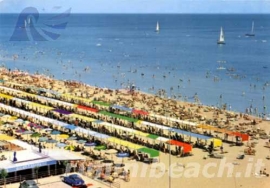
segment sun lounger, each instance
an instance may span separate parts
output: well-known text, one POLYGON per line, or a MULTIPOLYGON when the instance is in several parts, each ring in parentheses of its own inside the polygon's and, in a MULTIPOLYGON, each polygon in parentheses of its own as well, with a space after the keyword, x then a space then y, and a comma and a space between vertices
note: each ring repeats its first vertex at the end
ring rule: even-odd
POLYGON ((212 153, 214 154, 210 154, 209 157, 214 158, 221 159, 225 156, 223 155, 218 154, 216 153, 212 153))

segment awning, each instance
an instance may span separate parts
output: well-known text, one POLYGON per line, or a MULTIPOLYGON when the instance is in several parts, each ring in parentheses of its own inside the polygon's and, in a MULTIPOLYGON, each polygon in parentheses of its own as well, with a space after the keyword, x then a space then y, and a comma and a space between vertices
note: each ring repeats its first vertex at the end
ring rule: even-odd
POLYGON ((77 106, 78 109, 82 109, 87 111, 96 113, 99 111, 97 109, 84 106, 80 105, 77 106))
POLYGON ((137 115, 148 115, 149 113, 145 111, 141 110, 133 109, 132 113, 136 114, 137 115))
POLYGON ((6 168, 6 169, 8 173, 13 172, 29 169, 32 169, 36 167, 40 167, 45 166, 54 165, 58 162, 56 160, 48 159, 44 159, 42 160, 32 161, 21 163, 16 163, 10 167, 6 168))
POLYGON ((112 117, 117 118, 128 121, 129 122, 136 122, 139 120, 134 118, 124 116, 117 114, 112 113, 105 111, 100 111, 99 114, 101 114, 112 117))
POLYGON ((68 115, 73 113, 62 109, 55 109, 52 111, 59 112, 57 113, 68 115))
POLYGON ((151 158, 155 157, 159 157, 159 151, 154 149, 146 148, 142 148, 138 149, 138 151, 149 154, 151 158))
POLYGON ((130 108, 123 106, 117 105, 113 105, 110 107, 117 109, 128 112, 132 112, 132 108, 130 108))
POLYGON ((192 151, 192 146, 189 144, 181 142, 175 140, 171 140, 167 142, 169 143, 169 144, 178 146, 183 147, 184 154, 185 153, 187 153, 192 151))

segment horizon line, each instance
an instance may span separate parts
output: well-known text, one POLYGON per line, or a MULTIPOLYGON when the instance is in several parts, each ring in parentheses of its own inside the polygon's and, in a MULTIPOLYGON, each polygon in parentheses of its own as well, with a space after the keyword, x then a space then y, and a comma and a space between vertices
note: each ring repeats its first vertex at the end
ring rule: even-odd
MULTIPOLYGON (((70 14, 142 14, 146 15, 144 14, 159 15, 165 14, 180 15, 193 15, 191 14, 198 15, 226 15, 230 14, 239 15, 270 15, 270 13, 116 13, 112 12, 104 13, 94 13, 80 12, 82 13, 78 12, 73 12, 73 13, 71 12, 70 14)), ((20 14, 20 12, 3 12, 1 13, 0 14, 20 14)), ((60 12, 52 12, 50 13, 38 13, 41 14, 56 14, 60 12)), ((30 11, 29 13, 31 13, 30 11)))

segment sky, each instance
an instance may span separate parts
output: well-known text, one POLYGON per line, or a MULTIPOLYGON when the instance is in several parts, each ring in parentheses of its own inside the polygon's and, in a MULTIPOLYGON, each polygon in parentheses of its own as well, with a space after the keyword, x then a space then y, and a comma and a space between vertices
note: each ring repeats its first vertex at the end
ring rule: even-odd
POLYGON ((40 13, 55 13, 60 11, 66 10, 70 8, 72 13, 181 13, 239 13, 237 14, 245 13, 259 13, 270 14, 270 0, 0 0, 0 13, 19 13, 25 8, 30 6, 38 9, 40 13))

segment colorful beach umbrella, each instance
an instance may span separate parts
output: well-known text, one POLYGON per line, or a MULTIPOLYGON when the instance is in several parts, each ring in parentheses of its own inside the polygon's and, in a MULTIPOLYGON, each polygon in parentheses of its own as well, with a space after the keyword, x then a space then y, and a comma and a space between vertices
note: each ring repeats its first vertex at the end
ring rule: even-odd
POLYGON ((75 149, 75 147, 71 145, 67 145, 69 146, 65 146, 64 149, 72 151, 76 150, 75 149))
POLYGON ((64 143, 57 143, 55 146, 59 148, 62 148, 66 146, 66 144, 64 143))
POLYGON ((35 138, 40 137, 41 137, 41 134, 36 132, 32 134, 31 137, 35 138))
POLYGON ((51 135, 57 135, 62 134, 60 133, 62 132, 58 131, 55 130, 51 132, 51 135))
POLYGON ((15 131, 17 133, 22 133, 26 131, 24 129, 20 129, 15 131))
POLYGON ((62 134, 58 136, 61 137, 59 138, 65 139, 69 138, 69 135, 65 134, 62 134))
POLYGON ((71 130, 75 130, 77 127, 74 125, 68 125, 66 126, 65 127, 65 128, 71 130))
POLYGON ((21 134, 26 135, 33 134, 33 131, 26 130, 28 131, 25 131, 21 134))
POLYGON ((14 121, 18 123, 23 123, 25 121, 22 119, 18 119, 14 121))
POLYGON ((87 142, 89 143, 85 143, 84 146, 87 147, 92 147, 98 145, 96 143, 92 142, 87 142))
POLYGON ((86 143, 86 140, 78 140, 77 143, 82 144, 86 143))
POLYGON ((57 143, 57 140, 52 139, 48 139, 47 141, 46 139, 46 143, 57 143))
POLYGON ((68 140, 76 140, 78 138, 74 136, 72 136, 67 139, 68 140))
POLYGON ((45 142, 49 139, 46 137, 40 137, 38 141, 41 142, 45 142))
POLYGON ((101 145, 97 146, 93 149, 101 151, 99 150, 105 150, 106 148, 106 146, 104 145, 101 145))
POLYGON ((124 163, 124 158, 129 157, 129 153, 119 153, 115 155, 119 158, 122 158, 122 166, 124 163))

